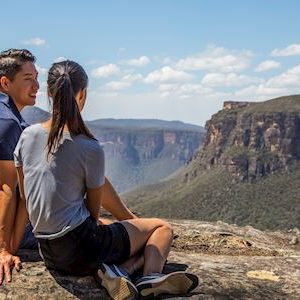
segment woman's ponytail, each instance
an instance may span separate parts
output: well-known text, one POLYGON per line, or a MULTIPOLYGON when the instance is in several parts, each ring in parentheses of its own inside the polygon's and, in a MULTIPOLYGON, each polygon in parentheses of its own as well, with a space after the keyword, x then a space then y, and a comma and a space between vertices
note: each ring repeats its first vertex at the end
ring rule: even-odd
POLYGON ((72 61, 64 61, 62 62, 53 64, 48 75, 48 91, 49 95, 52 100, 52 122, 47 144, 48 148, 48 156, 53 153, 56 148, 57 148, 62 137, 65 126, 66 124, 70 133, 70 134, 75 136, 81 134, 83 134, 90 138, 95 139, 95 138, 85 125, 83 121, 76 101, 75 96, 79 91, 87 87, 88 78, 83 68, 78 64, 72 61))

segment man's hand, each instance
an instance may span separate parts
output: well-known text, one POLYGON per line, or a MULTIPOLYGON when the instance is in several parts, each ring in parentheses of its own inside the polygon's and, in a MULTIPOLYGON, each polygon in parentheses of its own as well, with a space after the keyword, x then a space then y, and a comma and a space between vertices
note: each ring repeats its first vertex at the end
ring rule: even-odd
POLYGON ((3 282, 4 278, 6 278, 6 282, 11 282, 11 276, 13 267, 14 269, 15 267, 18 272, 20 271, 22 267, 20 259, 18 256, 14 256, 7 251, 6 250, 2 250, 0 253, 0 286, 3 282))

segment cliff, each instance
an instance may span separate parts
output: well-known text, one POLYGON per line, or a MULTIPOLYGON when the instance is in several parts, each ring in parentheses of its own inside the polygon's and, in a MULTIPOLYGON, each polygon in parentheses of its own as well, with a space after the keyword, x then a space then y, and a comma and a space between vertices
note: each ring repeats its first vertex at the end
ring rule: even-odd
POLYGON ((220 165, 225 167, 233 176, 237 180, 253 180, 281 170, 287 171, 294 162, 299 161, 300 155, 300 96, 293 96, 283 97, 260 103, 236 103, 230 102, 231 106, 226 102, 223 110, 214 115, 206 124, 207 133, 202 150, 198 155, 197 159, 199 166, 208 169, 215 165, 220 165))
POLYGON ((147 216, 155 216, 167 218, 183 218, 210 221, 220 220, 242 226, 251 225, 261 229, 287 229, 300 226, 300 191, 299 187, 300 171, 300 95, 294 95, 270 100, 258 103, 230 103, 223 109, 214 115, 206 124, 207 133, 202 147, 189 163, 173 176, 156 184, 142 187, 125 194, 124 198, 131 209, 147 216))
MULTIPOLYGON (((287 300, 300 298, 300 247, 299 243, 300 231, 296 228, 290 231, 262 232, 250 226, 239 227, 221 222, 211 223, 182 220, 178 221, 171 221, 175 231, 175 237, 169 259, 164 271, 168 272, 176 270, 187 270, 198 275, 200 283, 196 290, 189 295, 178 297, 171 297, 171 299, 260 299, 281 299, 287 300)), ((19 253, 23 261, 23 268, 20 273, 14 272, 13 282, 0 287, 0 299, 88 299, 109 299, 105 291, 101 289, 93 277, 77 277, 65 276, 56 272, 47 271, 37 252, 23 250, 19 253)), ((170 298, 170 296, 162 296, 161 299, 170 298)))

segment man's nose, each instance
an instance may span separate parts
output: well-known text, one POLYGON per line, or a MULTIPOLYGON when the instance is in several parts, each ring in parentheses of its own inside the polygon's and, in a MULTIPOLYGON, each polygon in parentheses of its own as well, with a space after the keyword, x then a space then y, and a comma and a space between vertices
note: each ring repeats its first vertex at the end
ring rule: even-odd
POLYGON ((34 87, 35 90, 37 91, 38 90, 40 86, 38 80, 35 80, 34 87))

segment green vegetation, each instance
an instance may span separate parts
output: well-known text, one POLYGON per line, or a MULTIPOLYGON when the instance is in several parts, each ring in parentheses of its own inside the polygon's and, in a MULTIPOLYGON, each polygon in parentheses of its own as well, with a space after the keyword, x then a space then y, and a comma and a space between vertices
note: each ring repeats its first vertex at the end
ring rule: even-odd
POLYGON ((295 164, 288 173, 277 173, 251 183, 234 183, 230 174, 224 169, 220 167, 216 167, 203 173, 192 180, 187 182, 183 182, 183 174, 168 181, 163 181, 157 184, 148 186, 131 192, 124 195, 127 204, 135 211, 144 216, 152 216, 168 218, 172 218, 193 219, 205 221, 214 221, 221 220, 225 222, 241 225, 251 225, 261 229, 291 228, 300 226, 300 168, 300 164, 295 164))

